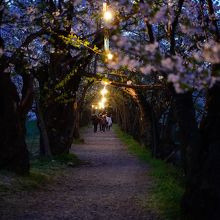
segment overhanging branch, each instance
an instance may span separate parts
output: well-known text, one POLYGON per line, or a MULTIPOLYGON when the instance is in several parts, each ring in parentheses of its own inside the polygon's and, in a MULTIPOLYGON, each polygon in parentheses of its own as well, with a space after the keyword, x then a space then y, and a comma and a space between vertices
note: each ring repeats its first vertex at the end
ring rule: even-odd
POLYGON ((138 89, 153 90, 157 90, 164 89, 166 88, 162 85, 158 84, 151 85, 135 84, 128 85, 128 84, 118 82, 110 81, 110 85, 111 85, 119 87, 131 88, 138 89))

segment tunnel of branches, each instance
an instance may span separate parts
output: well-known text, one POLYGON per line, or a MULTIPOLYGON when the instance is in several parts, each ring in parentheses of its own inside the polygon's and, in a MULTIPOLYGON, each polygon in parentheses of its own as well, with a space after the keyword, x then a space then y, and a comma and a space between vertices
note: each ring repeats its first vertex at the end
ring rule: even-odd
MULTIPOLYGON (((211 212, 212 219, 219 219, 220 213, 220 137, 219 133, 220 123, 220 86, 218 81, 219 73, 219 43, 220 39, 219 24, 219 10, 215 10, 216 1, 175 1, 172 6, 172 12, 164 15, 174 17, 166 23, 162 22, 157 25, 153 23, 159 21, 146 19, 146 16, 154 16, 163 6, 163 1, 148 1, 147 9, 143 7, 146 1, 123 1, 121 10, 114 22, 114 28, 108 26, 108 35, 111 47, 116 51, 113 63, 107 63, 102 53, 106 30, 101 23, 97 13, 98 7, 94 1, 83 1, 83 6, 78 6, 69 1, 8 1, 1 0, 0 5, 0 26, 1 30, 0 45, 0 169, 6 169, 21 175, 28 175, 30 168, 30 161, 31 157, 26 142, 26 123, 29 117, 35 115, 40 135, 39 140, 39 155, 50 158, 69 152, 74 140, 80 138, 80 128, 91 123, 91 116, 94 110, 91 106, 99 99, 101 89, 106 81, 108 90, 106 111, 112 115, 113 120, 122 130, 135 138, 145 148, 149 148, 154 157, 180 167, 185 177, 185 191, 182 201, 182 207, 186 214, 190 214, 195 219, 207 219, 211 212), (179 26, 185 24, 190 30, 193 19, 201 26, 201 33, 197 33, 193 36, 180 30, 179 26), (197 62, 191 56, 192 51, 203 53, 203 49, 210 55, 209 59, 197 62), (186 78, 184 74, 194 71, 196 76, 200 67, 200 77, 194 78, 203 88, 190 84, 192 78, 186 78), (184 73, 179 65, 177 55, 184 59, 188 69, 184 73), (137 67, 133 62, 135 58, 146 65, 145 69, 137 67), (198 6, 197 16, 190 18, 188 12, 198 6), (94 25, 89 29, 90 18, 94 20, 94 25), (128 41, 119 39, 121 35, 126 36, 128 41), (80 23, 80 28, 72 25, 72 20, 76 25, 80 23), (173 76, 173 72, 178 75, 178 80, 173 76), (207 43, 211 40, 209 46, 202 46, 207 43), (138 17, 141 10, 143 17, 138 17), (164 62, 168 62, 167 66, 163 66, 164 62), (144 74, 144 70, 152 72, 144 74), (119 68, 117 63, 123 63, 119 68), (169 64, 175 70, 171 71, 169 64), (201 68, 206 69, 202 73, 201 68), (116 64, 117 68, 112 67, 116 64)), ((106 1, 114 5, 114 1, 106 1)))

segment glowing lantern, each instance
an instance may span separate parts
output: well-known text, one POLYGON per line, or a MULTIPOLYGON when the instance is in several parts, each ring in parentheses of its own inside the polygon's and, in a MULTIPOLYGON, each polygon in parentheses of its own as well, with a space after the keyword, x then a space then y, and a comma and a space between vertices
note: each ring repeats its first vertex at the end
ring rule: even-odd
POLYGON ((107 4, 108 3, 103 3, 103 18, 106 22, 110 22, 113 18, 113 13, 108 9, 107 4))
POLYGON ((102 96, 105 96, 108 92, 108 91, 105 87, 100 91, 102 92, 100 92, 102 96))
POLYGON ((113 60, 114 55, 110 52, 109 51, 106 55, 107 60, 109 61, 113 60))
POLYGON ((104 96, 101 101, 103 103, 105 103, 107 100, 104 96))

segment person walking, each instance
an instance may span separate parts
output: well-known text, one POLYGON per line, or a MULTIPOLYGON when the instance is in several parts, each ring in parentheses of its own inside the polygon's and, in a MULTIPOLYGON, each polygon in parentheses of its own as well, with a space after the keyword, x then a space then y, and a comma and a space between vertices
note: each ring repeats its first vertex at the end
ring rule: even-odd
POLYGON ((112 125, 112 119, 110 115, 108 116, 106 116, 107 126, 107 130, 109 130, 109 132, 112 125))
POLYGON ((106 127, 107 123, 106 119, 106 115, 102 115, 101 118, 100 122, 101 124, 101 131, 104 132, 105 132, 106 127))
POLYGON ((102 131, 102 114, 100 112, 98 116, 99 120, 99 131, 102 131))
POLYGON ((94 133, 98 132, 97 131, 98 123, 99 123, 99 119, 97 115, 95 114, 93 115, 92 116, 92 120, 94 133))

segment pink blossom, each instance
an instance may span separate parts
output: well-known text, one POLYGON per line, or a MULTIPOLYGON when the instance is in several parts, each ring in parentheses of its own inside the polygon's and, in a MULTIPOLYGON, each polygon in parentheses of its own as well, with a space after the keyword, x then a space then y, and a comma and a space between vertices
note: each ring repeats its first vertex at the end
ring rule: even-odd
POLYGON ((154 42, 156 43, 148 44, 145 46, 145 51, 147 52, 151 52, 151 53, 155 52, 155 51, 158 47, 159 43, 158 45, 158 42, 154 42))

